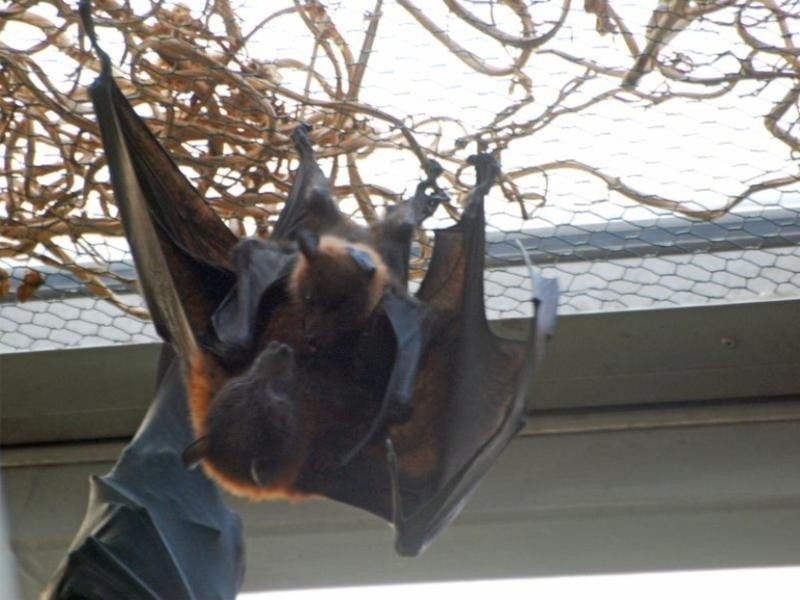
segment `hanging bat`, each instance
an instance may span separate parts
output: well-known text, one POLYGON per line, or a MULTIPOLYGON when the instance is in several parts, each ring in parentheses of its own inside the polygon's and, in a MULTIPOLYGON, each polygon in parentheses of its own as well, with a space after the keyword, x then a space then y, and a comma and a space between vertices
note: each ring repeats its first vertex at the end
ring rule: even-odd
POLYGON ((297 127, 292 135, 300 160, 294 183, 269 240, 237 239, 184 177, 120 92, 111 76, 109 59, 91 38, 103 68, 91 92, 106 151, 115 196, 147 302, 160 335, 173 346, 182 364, 195 439, 182 454, 188 466, 197 463, 226 490, 252 498, 323 496, 370 511, 394 525, 398 553, 415 556, 456 516, 486 471, 523 424, 526 392, 555 323, 556 283, 533 275, 535 316, 526 343, 500 339, 490 332, 485 316, 483 290, 485 239, 484 199, 500 171, 496 161, 485 153, 470 158, 477 175, 458 224, 435 232, 433 257, 416 295, 406 291, 412 232, 443 196, 435 181, 440 169, 431 163, 416 193, 374 227, 358 227, 340 213, 314 157, 306 126, 297 127))
MULTIPOLYGON (((245 559, 241 520, 224 503, 219 488, 199 471, 186 470, 182 460, 183 452, 194 436, 189 419, 185 379, 170 347, 163 348, 156 379, 155 397, 140 427, 109 473, 91 478, 87 510, 82 524, 65 556, 42 594, 48 600, 74 599, 103 600, 110 598, 151 599, 235 598, 244 581, 245 559)), ((107 106, 107 94, 113 91, 102 77, 93 90, 101 106, 107 106)), ((94 41, 89 3, 82 0, 80 9, 84 27, 94 41)), ((206 261, 204 274, 216 279, 222 271, 218 268, 209 268, 206 261)), ((114 176, 127 180, 132 174, 114 167, 114 176)), ((174 177, 177 172, 169 168, 163 173, 166 177, 174 177)), ((111 149, 126 150, 107 138, 111 149)), ((108 57, 101 53, 104 69, 109 68, 108 57)), ((163 315, 158 319, 161 327, 166 320, 163 315)), ((186 217, 204 218, 202 213, 186 217)), ((184 241, 191 247, 192 239, 184 241)))

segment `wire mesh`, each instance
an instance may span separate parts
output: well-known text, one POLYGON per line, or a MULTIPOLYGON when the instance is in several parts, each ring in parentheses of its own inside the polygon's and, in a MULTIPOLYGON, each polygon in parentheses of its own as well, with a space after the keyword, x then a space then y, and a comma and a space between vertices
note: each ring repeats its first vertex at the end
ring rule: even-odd
MULTIPOLYGON (((582 3, 519 0, 340 2, 234 2, 219 0, 190 8, 170 2, 95 2, 95 16, 101 43, 111 52, 122 89, 193 182, 238 235, 267 235, 290 185, 295 162, 287 134, 298 121, 310 122, 322 162, 345 209, 368 222, 412 188, 426 156, 442 162, 454 204, 427 223, 431 227, 450 223, 470 182, 464 159, 477 150, 494 152, 503 166, 502 180, 490 197, 487 304, 491 318, 525 316, 531 308, 516 240, 520 240, 545 274, 560 279, 563 313, 797 297, 800 293, 798 130, 800 4, 796 1, 681 1, 587 0, 582 3)), ((31 0, 0 3, 0 352, 156 340, 137 293, 86 89, 99 67, 80 34, 73 4, 57 0, 31 0)))

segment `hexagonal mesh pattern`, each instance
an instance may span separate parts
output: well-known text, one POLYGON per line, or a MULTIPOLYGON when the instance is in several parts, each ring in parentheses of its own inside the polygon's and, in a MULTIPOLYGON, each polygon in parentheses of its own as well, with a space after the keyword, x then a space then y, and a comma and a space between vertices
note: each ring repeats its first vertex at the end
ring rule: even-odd
MULTIPOLYGON (((454 199, 450 212, 441 209, 427 226, 448 225, 470 183, 463 159, 477 149, 495 151, 504 176, 490 197, 486 281, 487 305, 491 318, 529 315, 527 278, 518 243, 525 247, 538 268, 561 283, 561 313, 633 309, 797 297, 800 293, 800 177, 797 169, 800 68, 794 43, 800 31, 799 2, 661 2, 658 9, 633 0, 586 1, 566 10, 561 2, 410 1, 272 3, 267 16, 259 2, 209 3, 204 12, 144 0, 96 15, 100 41, 112 54, 124 92, 212 205, 238 234, 267 234, 290 184, 294 163, 286 134, 297 120, 311 121, 323 168, 333 176, 335 192, 358 219, 369 220, 415 185, 421 157, 436 157, 447 171, 445 186, 454 199)), ((0 352, 157 340, 135 290, 135 276, 118 223, 86 90, 98 66, 80 36, 72 7, 55 0, 0 5, 6 16, 0 58, 0 201, 0 352)))

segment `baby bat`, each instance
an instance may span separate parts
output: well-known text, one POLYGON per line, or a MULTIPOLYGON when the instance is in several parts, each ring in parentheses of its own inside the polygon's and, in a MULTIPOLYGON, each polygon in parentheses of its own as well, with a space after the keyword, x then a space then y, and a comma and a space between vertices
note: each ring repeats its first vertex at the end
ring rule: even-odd
POLYGON ((195 423, 196 440, 183 452, 184 465, 191 467, 201 461, 207 474, 236 494, 259 498, 286 494, 303 459, 306 448, 303 444, 305 436, 300 435, 299 408, 294 351, 287 345, 273 340, 256 358, 246 371, 229 379, 214 396, 203 421, 195 423))

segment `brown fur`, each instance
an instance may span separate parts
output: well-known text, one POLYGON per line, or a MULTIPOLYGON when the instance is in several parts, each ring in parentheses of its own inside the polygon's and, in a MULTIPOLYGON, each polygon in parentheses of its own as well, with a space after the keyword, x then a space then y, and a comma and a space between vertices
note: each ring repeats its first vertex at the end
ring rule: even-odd
POLYGON ((296 306, 302 320, 306 339, 316 345, 329 346, 336 342, 340 334, 354 331, 363 326, 378 305, 389 282, 389 274, 384 262, 372 248, 363 244, 348 241, 335 236, 328 235, 320 237, 317 256, 312 260, 301 254, 298 259, 287 286, 290 299, 296 306), (348 253, 348 246, 368 255, 375 267, 375 273, 370 277, 358 266, 348 253))
MULTIPOLYGON (((407 422, 391 427, 389 433, 399 458, 399 471, 405 476, 424 480, 434 476, 440 466, 443 441, 442 436, 443 426, 446 418, 447 400, 451 393, 452 358, 447 351, 451 346, 446 341, 438 337, 439 343, 431 343, 421 361, 425 366, 416 381, 414 393, 414 406, 411 418, 407 422)), ((446 332, 445 338, 454 332, 446 332)))
POLYGON ((205 421, 212 399, 229 377, 213 357, 202 350, 198 350, 190 362, 190 366, 187 379, 187 386, 188 404, 194 431, 197 438, 205 436, 205 421))
MULTIPOLYGON (((383 347, 372 346, 385 334, 368 333, 375 325, 366 326, 391 281, 388 269, 375 250, 369 246, 327 234, 319 239, 318 252, 311 261, 301 253, 287 283, 288 300, 274 308, 258 346, 265 349, 270 342, 278 341, 291 346, 299 358, 296 376, 298 383, 296 449, 263 488, 245 476, 239 460, 238 472, 209 456, 202 460, 203 470, 227 492, 253 500, 300 499, 310 496, 296 489, 296 483, 304 470, 324 471, 336 467, 344 452, 348 452, 363 434, 379 408, 383 390, 390 374, 391 358, 383 347), (348 246, 366 254, 376 268, 371 277, 348 254, 348 246), (387 368, 375 370, 376 361, 387 368)), ((242 377, 226 371, 212 355, 199 351, 192 361, 188 380, 189 402, 197 439, 208 435, 209 411, 232 377, 242 377)), ((430 473, 436 460, 436 449, 410 452, 400 467, 412 476, 430 473)), ((416 424, 398 432, 400 445, 406 448, 430 436, 424 420, 429 411, 423 409, 416 424)), ((240 438, 231 448, 245 449, 240 438)))

